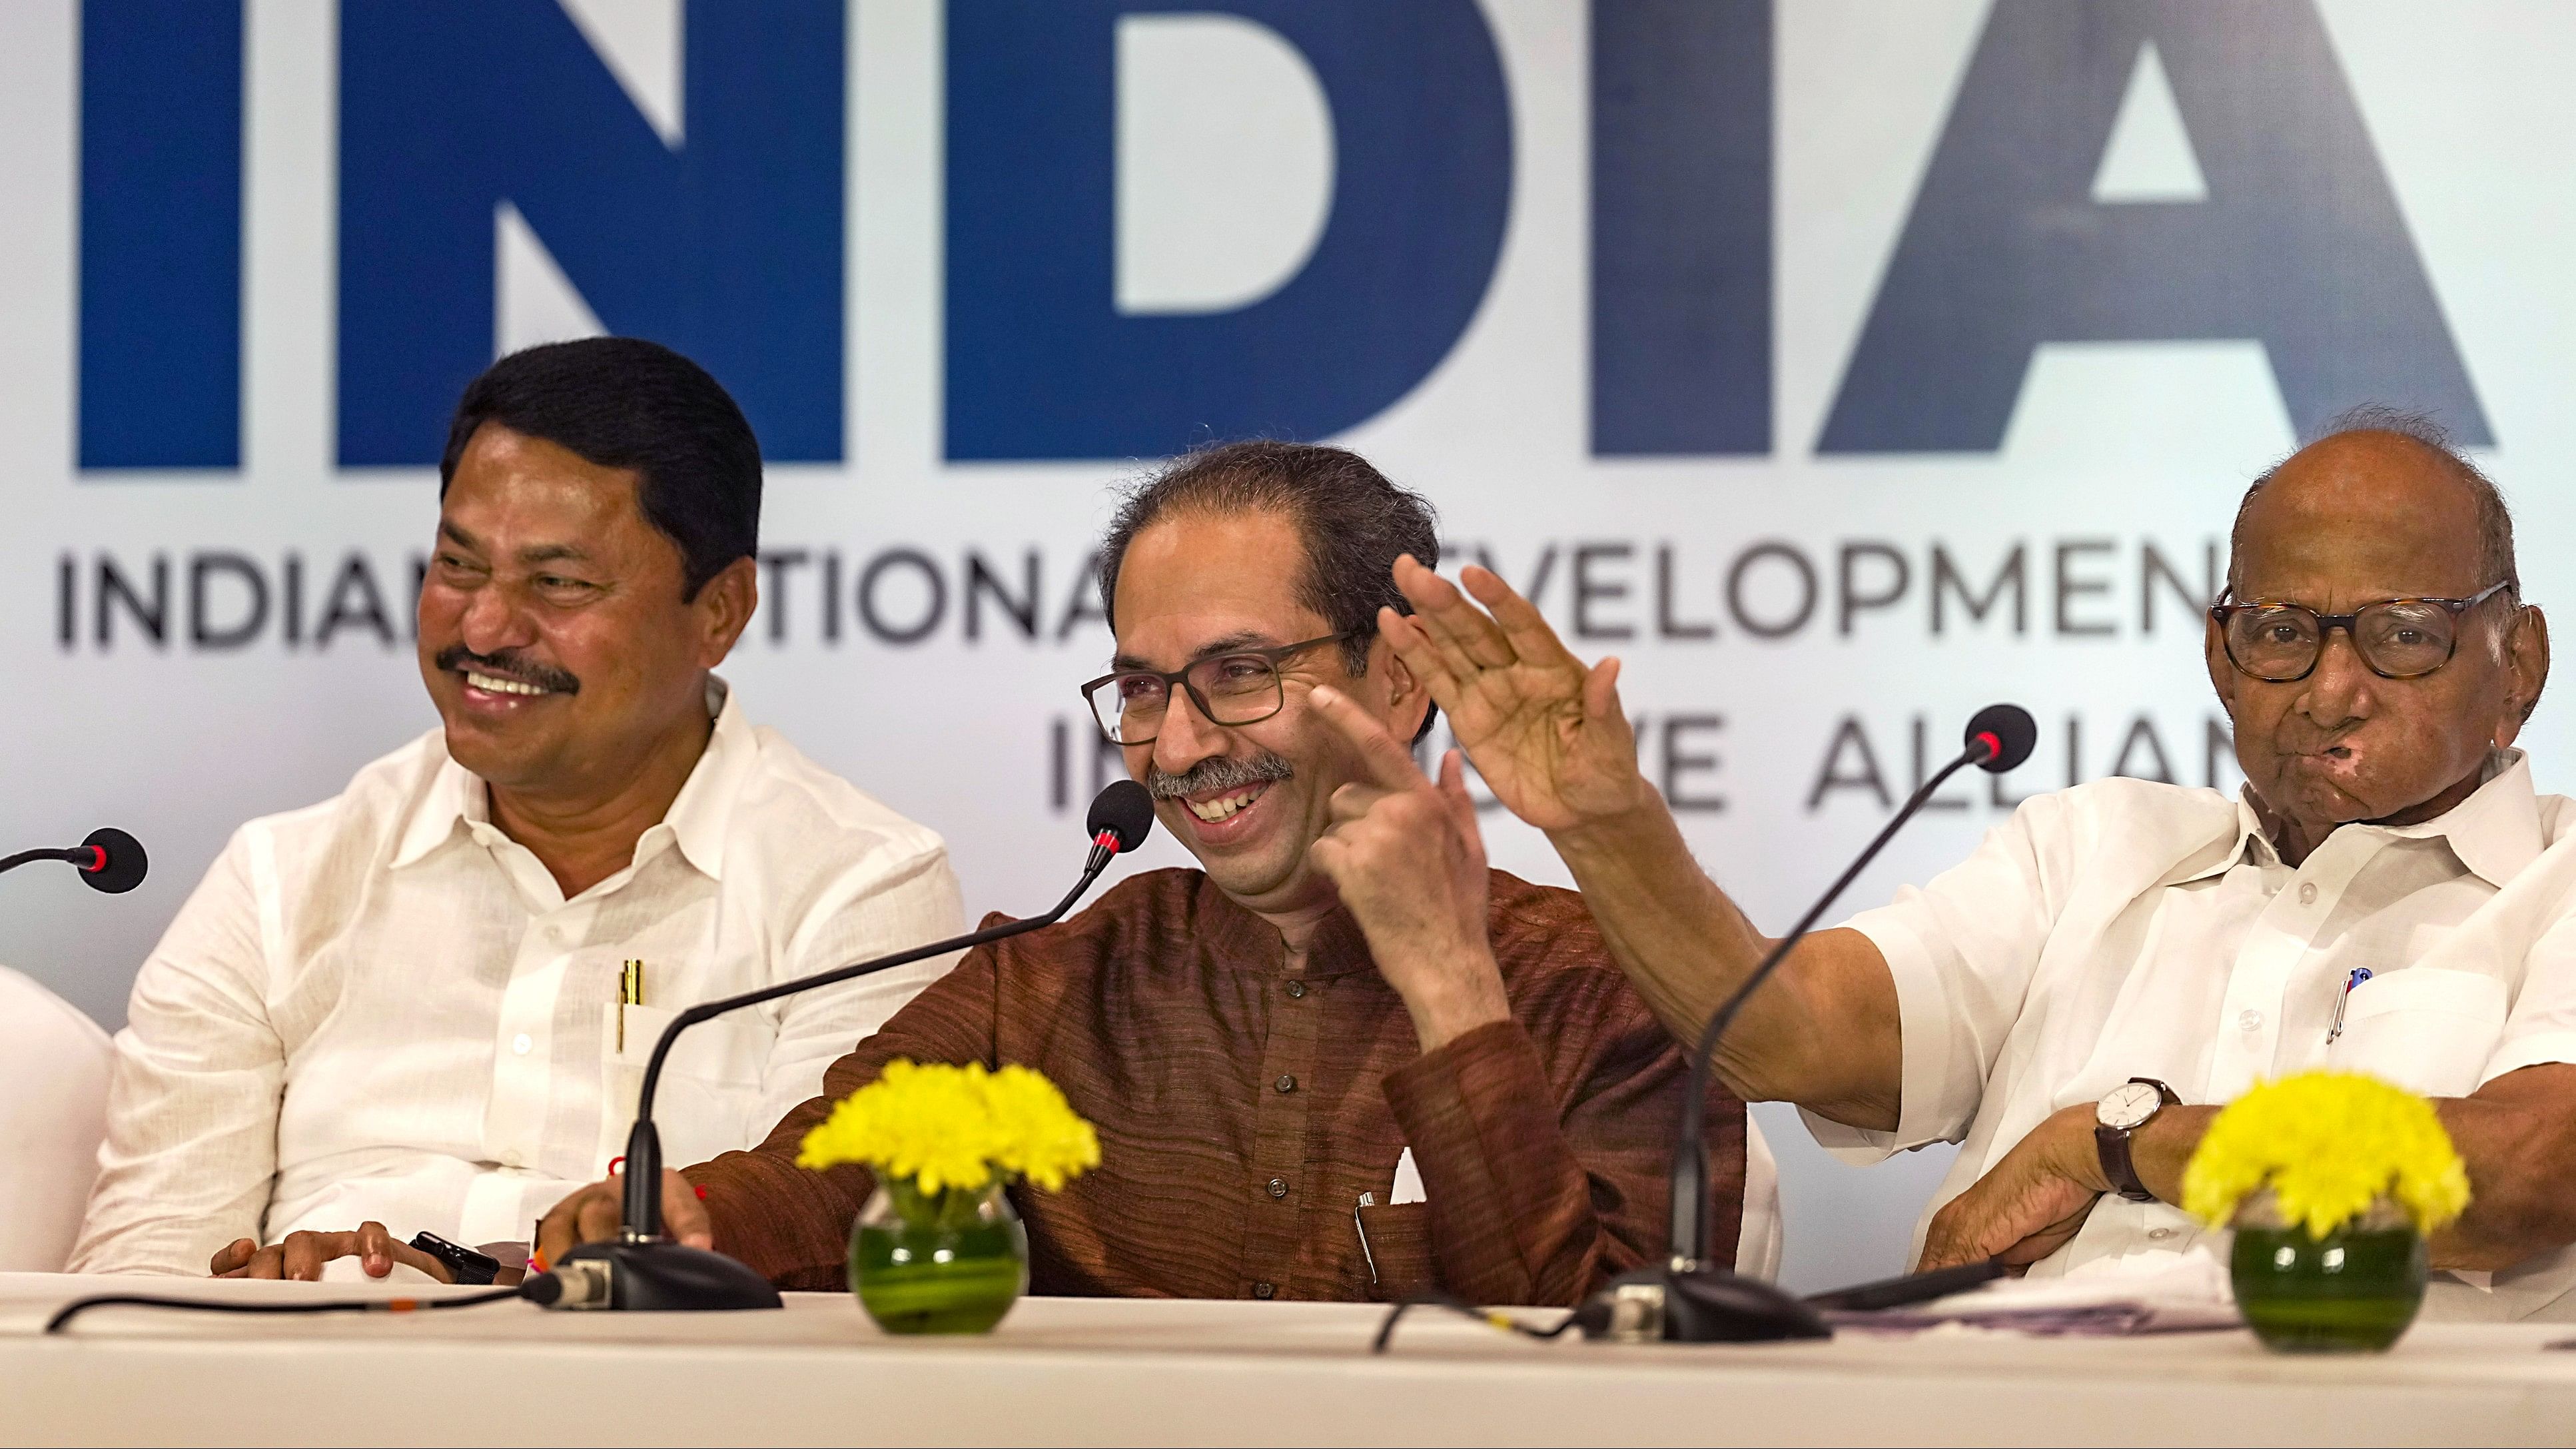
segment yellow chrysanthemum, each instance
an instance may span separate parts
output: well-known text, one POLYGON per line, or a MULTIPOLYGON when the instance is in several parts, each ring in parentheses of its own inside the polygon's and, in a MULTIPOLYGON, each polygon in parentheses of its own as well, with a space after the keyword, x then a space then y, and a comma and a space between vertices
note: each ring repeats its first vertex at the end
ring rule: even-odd
POLYGON ((2187 1166, 2183 1183, 2183 1208, 2213 1226, 2225 1226, 2246 1196, 2270 1186, 2284 1216, 2320 1239, 2361 1215, 2383 1194, 2400 1207, 2424 1234, 2458 1217, 2470 1198, 2465 1168, 2429 1101, 2373 1077, 2318 1070, 2259 1085, 2219 1112, 2187 1166))
POLYGON ((1006 1065, 983 1082, 995 1131, 990 1160, 1002 1171, 1019 1175, 1047 1191, 1059 1190, 1066 1180, 1099 1163, 1100 1153, 1094 1127, 1074 1112, 1060 1090, 1042 1074, 1024 1066, 1006 1065))
POLYGON ((887 1179, 908 1180, 925 1196, 951 1189, 981 1189, 998 1175, 1022 1177, 1051 1192, 1101 1160, 1093 1126, 1075 1113, 1059 1089, 1039 1072, 1015 1064, 990 1073, 980 1063, 923 1065, 900 1058, 889 1063, 880 1078, 836 1105, 829 1117, 805 1136, 797 1161, 813 1171, 847 1163, 863 1163, 887 1179))

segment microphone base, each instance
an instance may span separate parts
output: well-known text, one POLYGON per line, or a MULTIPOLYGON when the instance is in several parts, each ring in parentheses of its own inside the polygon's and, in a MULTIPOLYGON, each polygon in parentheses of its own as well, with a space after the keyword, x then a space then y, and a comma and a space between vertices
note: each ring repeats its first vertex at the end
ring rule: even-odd
POLYGON ((744 1264, 727 1256, 662 1240, 600 1242, 584 1245, 566 1254, 560 1269, 578 1263, 596 1263, 606 1282, 606 1301, 577 1305, 627 1311, 718 1311, 783 1308, 783 1299, 767 1281, 744 1264))
POLYGON ((1677 1264, 1666 1267, 1641 1269, 1620 1276, 1598 1292, 1580 1309, 1585 1337, 1623 1342, 1765 1342, 1830 1338, 1833 1332, 1809 1304, 1771 1284, 1715 1268, 1677 1264))

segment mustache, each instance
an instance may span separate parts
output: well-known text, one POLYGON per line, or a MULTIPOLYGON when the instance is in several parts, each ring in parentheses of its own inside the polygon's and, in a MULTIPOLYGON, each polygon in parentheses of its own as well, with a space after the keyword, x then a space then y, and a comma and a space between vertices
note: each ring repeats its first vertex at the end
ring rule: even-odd
POLYGON ((1143 784, 1155 799, 1173 799, 1210 790, 1231 789, 1292 779, 1293 767, 1282 757, 1265 751, 1245 761, 1227 757, 1209 757, 1176 776, 1150 764, 1143 784))
POLYGON ((577 677, 561 668, 527 658, 518 650, 504 650, 488 655, 478 654, 458 643, 440 650, 434 657, 434 665, 442 671, 452 672, 470 666, 479 672, 533 685, 551 692, 576 695, 582 687, 577 677))

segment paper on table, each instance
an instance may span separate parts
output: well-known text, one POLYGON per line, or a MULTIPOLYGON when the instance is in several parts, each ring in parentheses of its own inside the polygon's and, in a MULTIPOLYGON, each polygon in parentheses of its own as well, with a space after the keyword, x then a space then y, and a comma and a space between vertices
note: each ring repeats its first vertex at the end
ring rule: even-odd
POLYGON ((2181 1254, 2151 1253, 2098 1261, 2059 1277, 2040 1280, 2006 1278, 1926 1304, 1884 1311, 1828 1314, 1834 1325, 1868 1331, 1911 1332, 1951 1324, 2048 1336, 2106 1336, 2233 1329, 2242 1326, 2226 1267, 2203 1245, 2181 1254))

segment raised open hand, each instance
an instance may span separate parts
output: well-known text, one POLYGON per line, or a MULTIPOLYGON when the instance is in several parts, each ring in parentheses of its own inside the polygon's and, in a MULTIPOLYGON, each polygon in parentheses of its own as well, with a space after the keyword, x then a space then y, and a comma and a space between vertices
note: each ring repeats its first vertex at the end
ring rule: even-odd
POLYGON ((1635 734, 1620 708, 1616 687, 1619 662, 1613 657, 1588 668, 1563 645, 1536 608, 1490 571, 1470 565, 1460 573, 1468 595, 1407 554, 1395 564, 1395 581, 1417 612, 1410 618, 1382 609, 1380 632, 1450 718, 1453 734, 1497 799, 1517 816, 1542 830, 1560 830, 1613 819, 1648 802, 1653 794, 1637 768, 1635 734))

